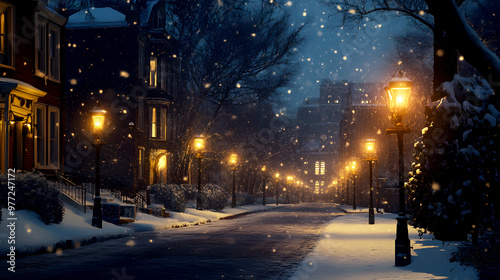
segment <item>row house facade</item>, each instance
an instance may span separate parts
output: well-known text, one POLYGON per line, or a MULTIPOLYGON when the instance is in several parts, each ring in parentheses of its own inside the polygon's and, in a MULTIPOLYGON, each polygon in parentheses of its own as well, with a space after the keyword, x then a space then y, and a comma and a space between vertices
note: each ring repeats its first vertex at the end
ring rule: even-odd
POLYGON ((109 7, 94 7, 78 11, 70 16, 66 27, 67 37, 67 54, 66 58, 68 123, 68 140, 66 144, 66 173, 81 182, 93 182, 95 153, 92 147, 94 137, 91 132, 91 110, 98 107, 107 111, 107 119, 103 139, 106 143, 101 150, 101 172, 103 180, 103 186, 109 188, 143 190, 146 186, 156 183, 167 183, 171 182, 173 141, 171 117, 171 97, 177 89, 176 80, 177 62, 174 50, 174 40, 165 30, 165 1, 137 1, 123 6, 119 10, 109 7))
POLYGON ((13 168, 17 170, 36 171, 42 172, 49 176, 61 170, 64 163, 63 150, 65 122, 63 117, 65 113, 64 100, 64 48, 61 44, 64 40, 64 26, 67 19, 56 12, 49 5, 47 1, 19 0, 0 0, 0 142, 1 172, 5 173, 7 169, 13 168))

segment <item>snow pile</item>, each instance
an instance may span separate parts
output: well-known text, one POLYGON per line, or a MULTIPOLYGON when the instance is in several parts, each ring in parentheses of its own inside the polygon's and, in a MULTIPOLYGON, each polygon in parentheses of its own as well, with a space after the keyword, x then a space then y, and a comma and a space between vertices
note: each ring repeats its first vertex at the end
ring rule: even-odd
MULTIPOLYGON (((103 221, 103 228, 99 229, 91 225, 92 215, 91 211, 84 214, 70 207, 65 207, 65 211, 64 220, 59 224, 53 224, 47 225, 43 222, 38 214, 28 210, 20 210, 16 211, 15 243, 16 253, 20 255, 26 254, 50 252, 59 252, 67 248, 77 248, 84 245, 103 240, 112 238, 116 238, 130 235, 133 230, 111 224, 103 221)), ((0 255, 6 256, 11 245, 7 242, 10 229, 6 226, 10 221, 4 219, 0 224, 0 255)))

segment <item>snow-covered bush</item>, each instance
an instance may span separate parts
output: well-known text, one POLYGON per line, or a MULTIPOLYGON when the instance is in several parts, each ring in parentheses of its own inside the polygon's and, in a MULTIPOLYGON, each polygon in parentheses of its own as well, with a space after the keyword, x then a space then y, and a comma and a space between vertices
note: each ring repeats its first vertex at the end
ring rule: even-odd
MULTIPOLYGON (((64 213, 64 209, 60 191, 57 189, 49 185, 49 183, 43 175, 37 173, 17 172, 14 181, 15 185, 15 206, 16 210, 22 210, 20 209, 30 210, 38 214, 43 222, 47 224, 53 223, 57 224, 62 222, 64 213)), ((1 203, 3 207, 7 207, 7 193, 9 193, 7 176, 4 174, 0 174, 0 189, 2 199, 1 203)))
POLYGON ((255 196, 248 193, 238 193, 236 198, 237 204, 238 205, 252 205, 255 203, 256 199, 256 197, 255 196))
POLYGON ((415 143, 414 161, 408 182, 409 196, 409 209, 413 225, 431 232, 439 239, 464 239, 474 226, 484 231, 494 227, 499 220, 500 179, 499 172, 499 153, 500 145, 499 136, 500 112, 493 105, 493 91, 485 81, 478 78, 465 78, 456 75, 452 82, 445 83, 438 89, 445 93, 445 97, 428 105, 426 109, 427 123, 422 132, 422 138, 415 143))
POLYGON ((156 184, 151 186, 150 191, 151 194, 154 194, 155 202, 163 204, 165 208, 173 211, 180 212, 184 212, 186 207, 185 189, 179 186, 174 184, 156 184))
POLYGON ((187 200, 195 200, 197 195, 197 186, 195 185, 184 184, 179 186, 184 190, 185 194, 186 201, 187 200))
POLYGON ((202 205, 203 209, 212 209, 217 211, 221 211, 227 206, 228 202, 228 195, 227 191, 223 188, 217 185, 213 184, 205 184, 202 189, 202 195, 203 203, 202 205))

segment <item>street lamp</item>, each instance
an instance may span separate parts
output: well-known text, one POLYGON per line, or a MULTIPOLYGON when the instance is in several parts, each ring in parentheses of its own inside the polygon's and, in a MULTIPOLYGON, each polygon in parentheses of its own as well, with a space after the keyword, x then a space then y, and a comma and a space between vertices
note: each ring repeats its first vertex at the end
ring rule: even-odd
POLYGON ((196 153, 194 157, 198 159, 198 176, 197 181, 198 179, 197 192, 197 196, 196 209, 198 210, 202 210, 202 203, 201 182, 201 166, 202 160, 204 157, 205 137, 202 135, 198 135, 194 137, 193 146, 196 153))
POLYGON ((279 178, 280 174, 278 173, 275 174, 276 182, 276 205, 278 205, 279 191, 279 178))
POLYGON ((266 205, 266 166, 263 166, 261 170, 262 170, 263 174, 262 176, 263 184, 262 188, 263 194, 263 200, 262 204, 265 205, 266 205))
POLYGON ((396 75, 389 81, 389 85, 385 89, 388 94, 388 105, 393 119, 395 123, 395 127, 386 129, 387 134, 397 134, 399 157, 399 214, 397 218, 397 227, 395 245, 395 266, 405 266, 411 263, 411 259, 410 242, 408 232, 407 218, 405 212, 404 176, 403 135, 411 131, 402 124, 404 114, 406 110, 408 101, 412 86, 412 82, 404 76, 403 71, 398 71, 396 75))
POLYGON ((357 209, 356 198, 356 162, 354 159, 351 163, 351 167, 353 178, 353 210, 355 210, 357 209))
MULTIPOLYGON (((290 200, 289 193, 292 192, 293 188, 292 189, 293 185, 294 177, 292 176, 287 176, 287 186, 289 187, 288 192, 286 192, 286 199, 287 203, 288 203, 292 202, 290 200)), ((285 189, 284 187, 284 191, 286 191, 286 187, 285 189)))
POLYGON ((368 161, 369 165, 369 219, 369 224, 375 224, 375 219, 373 205, 373 184, 372 179, 373 175, 372 170, 372 166, 373 162, 377 160, 375 157, 375 140, 373 139, 366 139, 365 142, 366 152, 367 158, 363 160, 368 161))
POLYGON ((95 181, 95 194, 94 201, 92 222, 92 226, 102 228, 102 209, 100 193, 100 154, 101 146, 105 144, 102 140, 101 133, 102 133, 105 121, 105 116, 107 112, 103 109, 95 108, 91 112, 95 141, 93 144, 96 150, 96 155, 95 168, 96 172, 95 181))
POLYGON ((233 153, 230 156, 229 161, 229 165, 232 171, 232 179, 233 183, 232 188, 232 200, 231 207, 234 208, 236 207, 236 196, 235 177, 235 173, 237 169, 237 154, 233 153))

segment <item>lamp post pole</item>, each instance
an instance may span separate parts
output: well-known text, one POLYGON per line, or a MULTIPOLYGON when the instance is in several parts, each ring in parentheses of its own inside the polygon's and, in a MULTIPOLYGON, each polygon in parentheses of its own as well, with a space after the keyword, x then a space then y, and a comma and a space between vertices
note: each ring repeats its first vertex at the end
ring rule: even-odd
POLYGON ((356 210, 357 209, 356 200, 356 175, 354 171, 353 174, 353 210, 356 210))
POLYGON ((202 198, 201 179, 201 171, 202 157, 199 153, 197 156, 198 165, 197 183, 197 198, 196 209, 198 210, 202 210, 202 202, 203 204, 202 198))
POLYGON ((373 160, 369 160, 369 179, 370 183, 369 186, 369 224, 375 224, 374 210, 373 195, 373 187, 372 176, 373 178, 372 170, 372 166, 373 160))
POLYGON ((95 181, 95 194, 93 210, 92 225, 92 226, 100 228, 102 228, 102 207, 100 193, 100 153, 101 147, 104 143, 97 141, 93 144, 96 150, 96 157, 95 166, 96 170, 95 181))
POLYGON ((279 203, 278 198, 279 200, 279 173, 276 173, 276 205, 280 204, 279 203))
POLYGON ((95 165, 96 171, 95 180, 95 193, 93 211, 92 222, 92 226, 99 228, 102 228, 102 221, 103 217, 102 212, 102 207, 100 193, 100 154, 101 146, 105 144, 100 137, 104 126, 105 120, 105 116, 107 112, 102 109, 96 108, 91 111, 94 133, 96 140, 93 144, 96 150, 96 160, 95 165))
POLYGON ((397 222, 395 246, 395 266, 405 266, 411 263, 411 250, 408 232, 407 218, 405 212, 404 176, 403 134, 411 132, 410 130, 404 126, 402 122, 404 113, 406 109, 412 86, 412 82, 404 76, 402 71, 398 71, 398 76, 394 76, 389 83, 388 87, 385 88, 388 94, 389 106, 394 120, 397 125, 393 128, 389 128, 386 130, 387 134, 396 134, 398 143, 399 161, 399 213, 397 218, 397 222))
POLYGON ((201 171, 202 159, 204 158, 204 154, 203 152, 205 145, 205 137, 202 135, 196 135, 194 139, 193 146, 196 151, 196 156, 198 163, 197 189, 196 210, 202 210, 203 206, 202 192, 201 181, 201 171))

